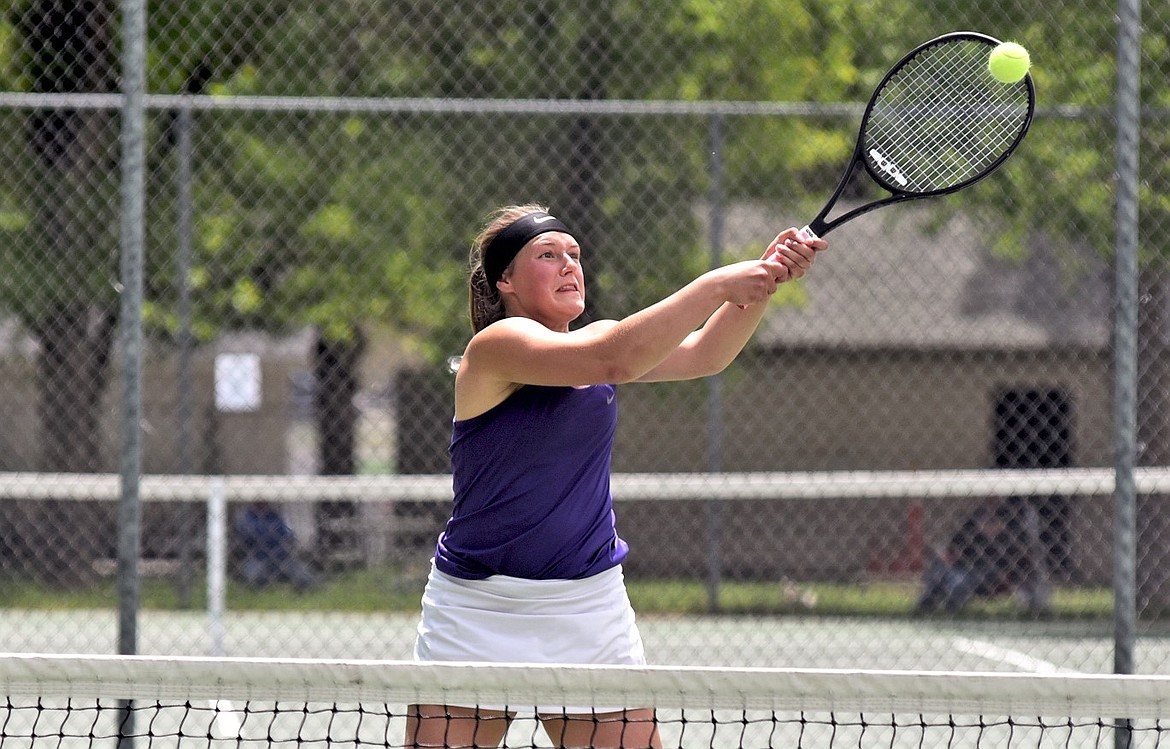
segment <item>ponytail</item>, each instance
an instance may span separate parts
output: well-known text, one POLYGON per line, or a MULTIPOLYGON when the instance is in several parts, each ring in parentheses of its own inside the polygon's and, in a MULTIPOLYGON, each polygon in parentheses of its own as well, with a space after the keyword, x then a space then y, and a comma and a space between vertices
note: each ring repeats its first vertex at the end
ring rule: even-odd
POLYGON ((546 207, 536 204, 529 204, 503 207, 495 211, 485 226, 473 242, 469 256, 470 274, 468 282, 469 308, 469 315, 473 333, 478 332, 489 325, 507 316, 500 294, 494 283, 489 282, 484 264, 483 251, 499 233, 520 218, 531 213, 547 211, 546 207))
POLYGON ((473 332, 477 332, 506 316, 502 301, 497 289, 491 287, 488 283, 486 273, 481 262, 472 267, 468 285, 469 291, 469 315, 473 332))

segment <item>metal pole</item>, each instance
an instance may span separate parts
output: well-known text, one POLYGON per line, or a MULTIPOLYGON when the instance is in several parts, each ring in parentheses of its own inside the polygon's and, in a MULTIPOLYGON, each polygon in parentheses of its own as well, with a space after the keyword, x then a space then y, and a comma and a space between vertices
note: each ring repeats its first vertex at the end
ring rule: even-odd
MULTIPOLYGON (((1119 13, 1116 162, 1117 176, 1114 348, 1114 402, 1115 478, 1113 535, 1114 557, 1114 620, 1115 642, 1114 673, 1133 674, 1136 633, 1136 490, 1134 475, 1137 454, 1136 419, 1137 388, 1136 383, 1138 300, 1138 206, 1140 103, 1140 0, 1119 0, 1119 13)), ((1128 749, 1132 740, 1126 721, 1120 721, 1114 735, 1115 749, 1128 749)))
POLYGON ((1116 481, 1114 496, 1114 571, 1115 673, 1132 673, 1134 666, 1134 644, 1136 613, 1136 490, 1134 476, 1136 461, 1136 385, 1138 278, 1138 230, 1139 80, 1140 0, 1121 0, 1118 51, 1116 257, 1114 424, 1116 481))
MULTIPOLYGON (((146 13, 145 0, 123 0, 123 87, 121 167, 121 335, 124 359, 123 372, 121 475, 121 494, 118 516, 118 564, 119 614, 118 653, 128 655, 137 653, 137 616, 139 601, 138 561, 141 535, 140 514, 142 345, 143 341, 141 312, 143 289, 145 154, 145 57, 146 13)), ((132 702, 126 702, 117 744, 124 749, 133 746, 136 729, 132 702)))
MULTIPOLYGON (((711 116, 710 209, 710 232, 711 268, 719 267, 723 261, 723 155, 723 116, 717 113, 711 116)), ((713 613, 720 611, 721 559, 721 504, 719 500, 708 500, 707 505, 708 535, 708 571, 707 578, 708 610, 713 613)), ((708 378, 708 472, 716 473, 722 470, 723 435, 722 380, 718 374, 708 378)))
MULTIPOLYGON (((192 450, 191 427, 193 410, 191 362, 194 345, 191 320, 191 294, 190 281, 193 198, 192 136, 193 114, 189 105, 179 109, 176 122, 178 161, 177 187, 178 219, 177 234, 178 299, 179 334, 178 339, 177 467, 180 474, 192 473, 192 450)), ((186 609, 191 606, 193 583, 193 552, 195 544, 195 529, 199 512, 193 505, 180 514, 181 534, 180 558, 182 562, 178 582, 179 605, 186 609)))
POLYGON ((216 476, 211 479, 207 505, 207 588, 209 623, 210 655, 217 657, 225 656, 226 627, 225 623, 226 603, 227 505, 224 481, 223 476, 216 476))
POLYGON ((191 360, 193 345, 193 338, 191 322, 191 296, 190 281, 193 198, 192 136, 193 114, 190 107, 183 107, 178 111, 177 126, 178 174, 177 181, 178 223, 177 232, 179 289, 178 304, 179 325, 178 400, 178 470, 182 475, 192 472, 191 445, 192 392, 191 385, 191 360))
POLYGON ((139 481, 141 466, 141 445, 140 432, 141 412, 142 344, 143 340, 141 312, 143 289, 145 150, 145 0, 123 0, 123 22, 124 26, 121 182, 121 335, 124 359, 123 372, 121 475, 121 496, 119 510, 119 618, 118 651, 122 654, 135 654, 137 649, 137 617, 139 591, 137 568, 140 545, 139 481))

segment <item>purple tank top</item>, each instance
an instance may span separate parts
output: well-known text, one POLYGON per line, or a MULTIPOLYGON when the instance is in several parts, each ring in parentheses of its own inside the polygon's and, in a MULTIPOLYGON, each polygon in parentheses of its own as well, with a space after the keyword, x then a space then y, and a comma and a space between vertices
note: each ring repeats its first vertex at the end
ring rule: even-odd
POLYGON ((620 564, 628 552, 628 546, 616 533, 610 485, 611 454, 617 419, 615 388, 609 384, 577 388, 526 385, 489 411, 469 419, 454 422, 450 449, 453 470, 454 504, 452 515, 437 543, 435 559, 436 569, 462 579, 481 579, 497 574, 528 579, 576 579, 590 576, 620 564))

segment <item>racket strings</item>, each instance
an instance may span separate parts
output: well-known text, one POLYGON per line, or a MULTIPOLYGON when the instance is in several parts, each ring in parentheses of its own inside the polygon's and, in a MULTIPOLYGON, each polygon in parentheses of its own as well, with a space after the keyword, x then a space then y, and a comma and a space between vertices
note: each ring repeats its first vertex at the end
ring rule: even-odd
POLYGON ((964 39, 947 42, 927 48, 904 62, 876 95, 865 125, 865 158, 873 170, 886 182, 902 192, 927 193, 947 189, 972 180, 994 167, 1022 136, 1030 119, 1030 91, 1025 83, 1003 84, 991 77, 985 64, 991 47, 979 41, 964 39))

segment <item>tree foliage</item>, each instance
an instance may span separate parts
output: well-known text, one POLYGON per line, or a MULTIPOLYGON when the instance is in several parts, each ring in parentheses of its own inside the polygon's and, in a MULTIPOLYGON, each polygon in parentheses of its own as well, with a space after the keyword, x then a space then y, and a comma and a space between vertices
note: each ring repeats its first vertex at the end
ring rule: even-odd
MULTIPOLYGON (((840 0, 612 0, 586 4, 564 0, 509 0, 475 7, 453 0, 427 2, 211 0, 176 5, 155 0, 150 6, 149 87, 155 93, 238 95, 727 101, 862 102, 889 65, 914 44, 945 31, 969 28, 1020 41, 1032 50, 1041 111, 1028 142, 1002 173, 949 204, 995 220, 1003 252, 1021 252, 1032 230, 1084 238, 1108 252, 1113 184, 1112 143, 1116 32, 1113 14, 1079 4, 1026 1, 992 7, 943 0, 878 2, 840 0), (1053 115, 1055 106, 1082 106, 1091 116, 1070 118, 1053 115)), ((468 243, 484 213, 498 204, 536 199, 561 207, 587 232, 606 315, 620 315, 675 286, 703 266, 705 249, 695 212, 708 193, 709 124, 704 118, 378 114, 202 111, 194 116, 195 260, 190 277, 196 303, 196 334, 205 339, 230 326, 278 329, 310 324, 339 339, 363 321, 389 322, 414 338, 436 360, 451 352, 467 332, 462 320, 462 280, 468 243), (654 280, 635 270, 647 264, 676 270, 654 280)), ((729 200, 758 199, 807 209, 824 198, 852 146, 856 123, 847 118, 743 118, 729 121, 726 190, 729 200)), ((157 331, 177 331, 175 245, 176 117, 162 113, 151 117, 150 321, 157 331)), ((13 90, 31 87, 15 40, 23 1, 0 24, 0 83, 13 90)), ((1167 176, 1151 162, 1142 178, 1143 231, 1148 235, 1167 221, 1167 176)), ((19 201, 9 182, 0 194, 0 232, 23 226, 19 201)), ((1157 70, 1167 58, 1166 29, 1146 28, 1145 55, 1157 70)), ((1146 76, 1142 94, 1148 106, 1168 105, 1157 75, 1146 76)), ((1163 130, 1144 129, 1143 148, 1158 153, 1170 146, 1163 130)))

